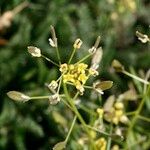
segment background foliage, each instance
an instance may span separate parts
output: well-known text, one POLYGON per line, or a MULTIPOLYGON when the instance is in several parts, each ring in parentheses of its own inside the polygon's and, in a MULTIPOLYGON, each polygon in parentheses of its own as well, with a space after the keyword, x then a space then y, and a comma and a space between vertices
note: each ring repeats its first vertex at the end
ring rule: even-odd
MULTIPOLYGON (((44 85, 52 80, 57 78, 59 73, 54 66, 40 59, 33 59, 27 52, 27 45, 33 45, 41 48, 44 54, 54 60, 56 59, 55 51, 48 45, 48 39, 50 36, 50 24, 54 25, 56 30, 62 59, 64 63, 72 47, 72 44, 76 38, 80 37, 84 42, 82 49, 78 51, 76 58, 82 57, 92 45, 98 35, 101 35, 101 45, 104 51, 104 55, 100 67, 100 78, 112 80, 115 82, 113 89, 106 93, 104 100, 108 94, 113 93, 119 94, 128 89, 128 85, 126 81, 130 79, 122 75, 118 75, 110 72, 110 67, 111 61, 115 58, 121 61, 128 70, 132 66, 137 72, 141 69, 144 71, 149 69, 150 65, 150 50, 148 44, 142 44, 135 36, 135 31, 137 30, 143 33, 149 34, 150 17, 149 16, 150 12, 149 9, 150 4, 149 0, 73 0, 61 0, 57 1, 51 0, 29 0, 29 6, 15 16, 10 27, 0 32, 0 40, 6 42, 1 42, 0 49, 0 132, 0 150, 14 149, 18 150, 33 149, 48 149, 54 145, 57 141, 61 141, 64 137, 64 131, 66 124, 69 124, 69 114, 66 118, 60 119, 64 122, 59 122, 59 113, 65 114, 69 113, 62 109, 64 107, 61 104, 57 106, 50 106, 48 101, 39 100, 22 104, 13 102, 6 96, 6 92, 12 90, 23 91, 31 95, 43 95, 48 93, 48 91, 44 85)), ((20 4, 23 0, 0 0, 0 10, 2 14, 8 10, 11 10, 20 4)), ((142 133, 150 132, 146 124, 141 124, 140 129, 142 133)), ((88 93, 86 93, 83 101, 84 107, 89 105, 88 93)), ((73 150, 75 144, 74 140, 71 141, 69 149, 73 150)), ((150 109, 150 105, 147 103, 145 107, 150 109)), ((143 113, 148 115, 148 111, 145 110, 143 113)), ((136 106, 132 105, 129 109, 132 109, 136 106)), ((148 146, 144 146, 147 149, 150 144, 146 143, 148 146)), ((75 138, 77 133, 73 133, 75 138)), ((85 113, 85 119, 88 117, 85 113)))

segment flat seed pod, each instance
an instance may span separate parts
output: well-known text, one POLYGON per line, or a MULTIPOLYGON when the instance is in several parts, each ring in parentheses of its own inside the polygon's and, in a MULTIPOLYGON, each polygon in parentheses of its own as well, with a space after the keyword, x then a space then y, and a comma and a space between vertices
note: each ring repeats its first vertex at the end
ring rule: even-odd
POLYGON ((63 141, 58 143, 53 147, 53 150, 62 150, 66 147, 66 143, 67 142, 63 141))
POLYGON ((95 89, 99 89, 103 91, 111 88, 113 84, 113 81, 101 81, 103 82, 96 83, 94 86, 95 89))
POLYGON ((16 91, 9 91, 7 94, 9 98, 11 98, 13 100, 17 101, 21 101, 25 102, 31 99, 30 98, 30 97, 20 92, 16 91))
POLYGON ((115 97, 116 96, 112 95, 111 96, 110 95, 104 104, 104 108, 103 106, 105 112, 109 112, 110 110, 113 106, 115 99, 115 97))
POLYGON ((124 70, 124 66, 117 60, 113 60, 112 65, 112 67, 116 70, 114 71, 120 72, 124 70))

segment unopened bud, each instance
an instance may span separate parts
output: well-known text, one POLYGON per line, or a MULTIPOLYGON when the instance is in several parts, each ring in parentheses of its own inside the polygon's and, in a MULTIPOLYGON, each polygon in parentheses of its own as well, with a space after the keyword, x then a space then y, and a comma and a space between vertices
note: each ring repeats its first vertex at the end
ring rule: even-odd
POLYGON ((116 102, 114 105, 116 109, 120 109, 119 110, 124 108, 124 106, 122 102, 116 102))
POLYGON ((127 116, 123 115, 122 117, 121 115, 120 122, 121 122, 125 124, 128 124, 129 122, 129 120, 127 116))
POLYGON ((41 57, 41 50, 39 48, 32 46, 30 46, 26 47, 28 48, 28 52, 34 57, 41 57))
POLYGON ((100 118, 102 118, 104 113, 104 110, 102 108, 98 108, 97 111, 98 114, 100 118))

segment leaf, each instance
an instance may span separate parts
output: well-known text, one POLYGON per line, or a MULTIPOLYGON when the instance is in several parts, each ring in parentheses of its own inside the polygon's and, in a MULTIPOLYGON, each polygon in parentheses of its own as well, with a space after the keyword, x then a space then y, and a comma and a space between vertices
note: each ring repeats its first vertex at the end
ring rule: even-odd
POLYGON ((66 147, 66 143, 67 142, 63 141, 58 143, 53 147, 53 150, 62 150, 66 147))

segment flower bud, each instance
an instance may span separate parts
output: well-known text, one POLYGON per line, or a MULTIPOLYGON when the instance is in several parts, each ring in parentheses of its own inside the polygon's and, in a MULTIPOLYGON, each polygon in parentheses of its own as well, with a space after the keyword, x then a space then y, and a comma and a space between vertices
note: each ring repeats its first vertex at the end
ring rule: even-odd
POLYGON ((124 106, 122 102, 116 102, 114 105, 116 109, 120 109, 119 110, 124 108, 124 106))
POLYGON ((26 47, 28 48, 28 52, 34 57, 41 57, 41 50, 39 48, 32 46, 30 46, 26 47))
POLYGON ((121 122, 125 124, 128 124, 129 122, 129 120, 127 116, 123 115, 122 117, 121 115, 120 122, 121 122))
POLYGON ((104 113, 104 110, 102 108, 98 108, 97 111, 98 114, 100 118, 102 118, 104 113))

